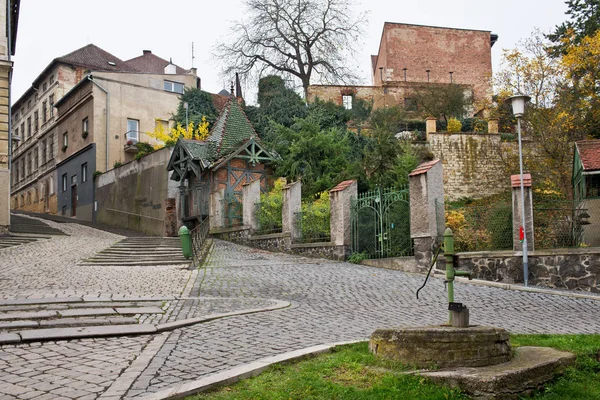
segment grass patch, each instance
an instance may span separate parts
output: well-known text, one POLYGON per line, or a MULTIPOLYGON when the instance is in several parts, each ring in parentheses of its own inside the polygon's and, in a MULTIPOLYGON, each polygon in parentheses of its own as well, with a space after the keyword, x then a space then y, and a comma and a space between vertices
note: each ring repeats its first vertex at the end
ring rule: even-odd
MULTIPOLYGON (((332 352, 286 365, 276 365, 257 377, 241 381, 233 385, 219 388, 214 391, 189 397, 186 399, 237 400, 263 399, 267 400, 316 399, 328 400, 330 399, 349 400, 405 399, 446 400, 469 398, 458 390, 437 386, 425 378, 403 374, 410 368, 399 363, 377 358, 369 352, 367 342, 335 348, 332 352)), ((552 400, 557 399, 600 399, 600 364, 597 359, 600 348, 600 335, 511 335, 512 346, 545 346, 573 352, 578 356, 576 366, 568 369, 565 375, 548 385, 544 391, 535 394, 534 399, 552 400)))

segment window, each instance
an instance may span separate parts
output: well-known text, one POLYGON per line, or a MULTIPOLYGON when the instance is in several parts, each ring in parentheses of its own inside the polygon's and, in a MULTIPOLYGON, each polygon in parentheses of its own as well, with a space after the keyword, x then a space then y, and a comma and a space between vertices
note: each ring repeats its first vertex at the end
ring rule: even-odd
POLYGON ((54 136, 52 135, 50 135, 50 139, 48 153, 48 159, 51 160, 54 158, 54 152, 53 154, 54 146, 54 136))
POLYGON ((39 190, 36 186, 34 194, 34 202, 37 203, 39 202, 39 190))
POLYGON ((87 117, 82 121, 82 133, 85 134, 89 133, 89 121, 87 117))
POLYGON ((27 109, 30 109, 31 107, 31 100, 29 100, 27 105, 27 109))
POLYGON ((54 75, 53 75, 52 76, 51 75, 49 79, 49 83, 51 86, 54 82, 54 75))
POLYGON ((417 111, 418 108, 417 101, 415 98, 405 98, 404 101, 404 106, 406 111, 417 111))
POLYGON ((27 205, 30 205, 32 203, 31 192, 32 191, 28 191, 27 194, 27 205))
POLYGON ((54 115, 54 96, 52 93, 49 97, 49 101, 50 109, 49 108, 50 117, 53 117, 54 115))
POLYGON ((34 132, 36 132, 37 134, 39 127, 39 113, 40 112, 36 111, 34 113, 34 132))
POLYGON ((36 93, 34 97, 34 101, 37 102, 38 100, 38 93, 36 93))
POLYGON ((32 174, 32 157, 31 152, 27 154, 27 174, 28 176, 32 174))
POLYGON ((21 205, 22 207, 25 203, 25 197, 23 193, 21 196, 21 205))
POLYGON ((87 181, 87 163, 83 163, 81 167, 81 181, 82 183, 87 181))
POLYGON ((23 123, 25 122, 21 123, 21 134, 24 136, 20 139, 24 140, 25 138, 25 123, 23 123))
POLYGON ((42 142, 41 149, 42 165, 46 164, 47 160, 47 144, 46 140, 43 140, 42 142))
POLYGON ((27 120, 27 137, 30 138, 31 136, 31 117, 28 117, 27 120))
POLYGON ((25 160, 24 158, 21 162, 21 180, 24 180, 25 178, 25 160))
POLYGON ((49 194, 52 195, 55 193, 54 188, 54 183, 53 176, 51 176, 49 180, 49 184, 50 186, 49 190, 49 194))
MULTIPOLYGON (((15 128, 14 135, 17 136, 19 135, 19 128, 17 128, 19 127, 15 128)), ((17 143, 19 142, 14 142, 17 143)))
POLYGON ((43 101, 42 106, 42 121, 44 124, 47 120, 47 101, 43 101))
POLYGON ((139 139, 138 135, 139 129, 139 120, 129 119, 127 121, 127 128, 128 130, 126 135, 126 139, 127 141, 131 140, 133 143, 137 143, 139 139))
POLYGON ((46 91, 48 86, 46 81, 45 83, 44 81, 43 85, 43 89, 44 93, 46 91))
POLYGON ((586 198, 593 198, 600 197, 600 174, 595 174, 591 175, 585 175, 586 198))
POLYGON ((18 182, 19 180, 19 168, 18 161, 14 163, 14 167, 15 173, 14 183, 18 182))
POLYGON ((351 95, 343 95, 342 98, 343 107, 348 110, 351 110, 352 108, 352 102, 353 100, 351 95))
POLYGON ((38 152, 38 148, 35 148, 34 151, 34 169, 36 172, 39 168, 39 162, 38 157, 39 159, 38 152))
POLYGON ((166 91, 178 93, 183 94, 184 90, 184 84, 176 82, 166 81, 165 79, 164 84, 164 90, 166 91))
POLYGON ((67 190, 68 180, 67 175, 66 173, 62 175, 62 192, 66 192, 67 190))
POLYGON ((64 132, 66 133, 63 133, 63 146, 64 148, 68 147, 68 132, 64 132))

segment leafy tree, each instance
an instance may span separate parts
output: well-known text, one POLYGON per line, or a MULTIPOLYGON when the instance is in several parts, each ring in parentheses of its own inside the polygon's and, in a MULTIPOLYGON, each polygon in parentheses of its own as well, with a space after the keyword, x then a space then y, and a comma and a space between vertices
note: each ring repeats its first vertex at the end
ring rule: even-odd
POLYGON ((311 118, 313 118, 319 125, 321 127, 325 129, 330 128, 346 129, 347 124, 352 116, 349 110, 345 109, 345 108, 330 101, 325 102, 317 98, 314 102, 310 103, 308 107, 308 112, 311 118))
POLYGON ((592 37, 600 28, 600 0, 567 0, 566 2, 568 9, 566 12, 570 19, 555 28, 553 32, 546 37, 555 44, 550 48, 553 56, 558 57, 566 52, 570 45, 579 45, 585 37, 592 37))
POLYGON ((316 74, 321 80, 332 81, 351 82, 357 78, 344 61, 357 43, 366 20, 364 14, 353 17, 351 11, 351 0, 245 0, 247 19, 235 23, 231 29, 233 39, 228 43, 221 43, 216 50, 216 56, 226 67, 223 72, 226 76, 238 72, 245 74, 253 73, 259 76, 274 72, 284 74, 300 80, 306 97, 308 87, 316 74))
POLYGON ((186 88, 181 96, 177 111, 173 116, 176 125, 179 124, 185 127, 186 123, 186 111, 184 107, 184 103, 188 102, 188 121, 192 122, 196 125, 203 123, 203 116, 210 124, 214 122, 218 116, 217 111, 213 103, 211 94, 196 88, 186 88))
POLYGON ((407 115, 403 108, 397 105, 373 110, 370 117, 370 125, 371 129, 384 131, 390 134, 394 134, 403 129, 403 123, 406 119, 407 115))
POLYGON ((463 86, 456 84, 445 84, 441 85, 429 85, 416 91, 416 98, 418 106, 425 116, 431 116, 442 119, 447 122, 449 117, 461 118, 467 113, 468 109, 473 103, 472 94, 468 94, 463 86))

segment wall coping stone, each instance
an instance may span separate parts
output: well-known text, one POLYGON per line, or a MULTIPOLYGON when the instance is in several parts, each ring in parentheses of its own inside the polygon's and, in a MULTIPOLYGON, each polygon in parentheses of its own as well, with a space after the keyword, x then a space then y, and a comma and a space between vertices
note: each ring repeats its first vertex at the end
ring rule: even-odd
POLYGON ((323 247, 334 247, 337 245, 333 242, 315 242, 313 243, 295 243, 291 244, 291 248, 304 248, 323 247))
POLYGON ((210 230, 209 234, 213 235, 214 234, 228 233, 242 231, 246 230, 250 230, 250 226, 242 225, 244 226, 240 226, 228 228, 217 228, 210 230))
POLYGON ((276 233, 261 235, 251 235, 249 239, 253 241, 256 240, 260 240, 273 239, 291 237, 291 233, 289 232, 285 232, 281 233, 276 233))
MULTIPOLYGON (((600 254, 600 247, 587 247, 583 248, 570 248, 548 249, 537 250, 528 252, 529 257, 542 256, 571 255, 600 254)), ((499 251, 464 252, 457 253, 457 256, 464 258, 489 258, 512 257, 522 257, 522 251, 501 250, 499 251)))

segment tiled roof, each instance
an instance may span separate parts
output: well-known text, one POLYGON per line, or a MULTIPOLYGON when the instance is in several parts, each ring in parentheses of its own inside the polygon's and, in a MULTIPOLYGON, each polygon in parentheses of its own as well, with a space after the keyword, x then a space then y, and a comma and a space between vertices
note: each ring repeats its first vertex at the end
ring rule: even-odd
POLYGON ((427 172, 436 164, 441 161, 438 159, 423 163, 418 166, 408 175, 410 176, 414 176, 422 174, 427 172))
MULTIPOLYGON (((143 55, 131 59, 124 62, 127 64, 127 65, 142 73, 159 74, 165 74, 164 69, 170 62, 162 58, 155 55, 150 51, 144 49, 143 55)), ((187 74, 188 71, 176 65, 176 74, 182 75, 187 74)))
MULTIPOLYGON (((521 175, 517 174, 515 175, 511 175, 511 187, 516 188, 520 187, 520 176, 521 175)), ((531 174, 523 174, 523 186, 526 187, 531 187, 532 183, 531 174)))
POLYGON ((85 67, 91 70, 100 71, 125 72, 138 72, 137 70, 122 60, 100 48, 93 44, 88 45, 83 47, 54 60, 56 62, 85 67))
POLYGON ((245 114, 240 105, 235 97, 230 97, 213 126, 207 141, 215 144, 216 148, 216 158, 220 158, 226 156, 237 149, 241 143, 251 138, 256 138, 257 134, 245 114))
POLYGON ((584 171, 589 171, 600 170, 600 140, 584 140, 576 142, 576 147, 583 165, 584 171))
POLYGON ((211 159, 211 155, 210 146, 206 141, 190 140, 182 140, 185 147, 193 158, 195 160, 207 160, 211 159))
POLYGON ((356 180, 348 180, 340 183, 330 191, 330 193, 344 190, 352 185, 356 183, 356 180))

